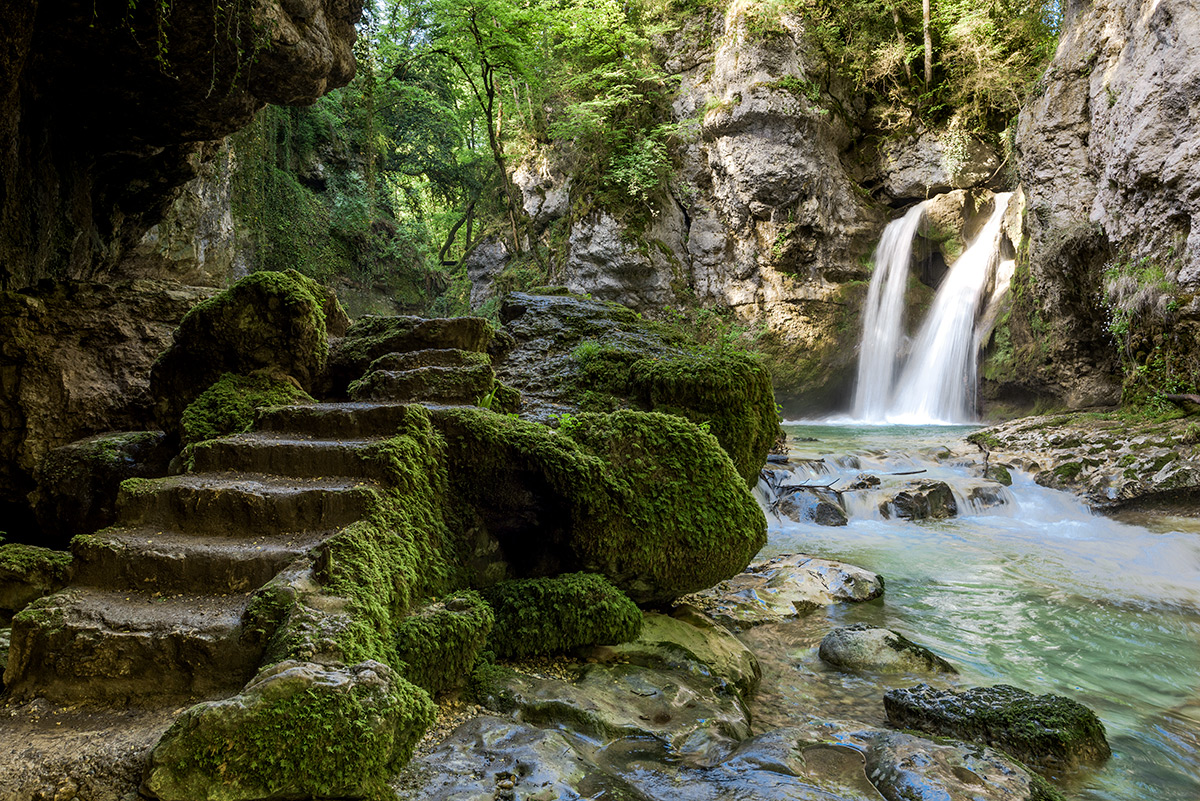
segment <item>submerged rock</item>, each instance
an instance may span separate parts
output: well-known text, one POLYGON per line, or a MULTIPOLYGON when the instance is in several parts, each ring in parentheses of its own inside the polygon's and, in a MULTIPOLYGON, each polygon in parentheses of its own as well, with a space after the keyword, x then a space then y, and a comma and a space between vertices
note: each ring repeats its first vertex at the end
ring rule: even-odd
POLYGON ((960 693, 941 690, 922 684, 911 688, 892 690, 885 694, 884 702, 889 722, 894 725, 943 736, 956 737, 1000 748, 1028 764, 1056 772, 1073 769, 1081 764, 1099 764, 1111 755, 1103 726, 1095 714, 1079 703, 1060 696, 1050 695, 1037 696, 1007 685, 977 688, 960 693))
POLYGON ((952 665, 926 648, 910 641, 902 635, 890 630, 861 623, 845 627, 835 628, 821 640, 819 655, 824 662, 840 669, 856 671, 869 670, 887 672, 958 673, 952 665))
POLYGON ((718 620, 736 626, 779 622, 820 607, 842 602, 858 602, 871 600, 882 595, 884 586, 882 577, 856 566, 795 553, 751 565, 742 573, 707 590, 691 595, 687 599, 718 620))
POLYGON ((895 517, 912 520, 949 518, 958 515, 957 503, 949 485, 942 481, 921 480, 907 483, 904 489, 888 500, 880 504, 880 511, 885 518, 895 517))

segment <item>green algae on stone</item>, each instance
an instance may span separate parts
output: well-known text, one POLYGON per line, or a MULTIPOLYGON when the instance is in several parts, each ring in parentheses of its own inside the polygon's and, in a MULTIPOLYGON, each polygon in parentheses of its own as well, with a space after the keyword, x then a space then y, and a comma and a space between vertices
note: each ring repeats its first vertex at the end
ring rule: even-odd
POLYGON ((403 674, 407 680, 433 694, 454 688, 465 682, 494 625, 493 610, 476 591, 460 589, 437 602, 406 617, 396 626, 395 636, 398 658, 403 664, 403 674))
POLYGON ((779 435, 778 417, 769 373, 757 360, 745 353, 732 352, 691 355, 677 358, 652 358, 639 360, 630 369, 630 387, 651 410, 672 413, 686 418, 697 424, 708 424, 711 431, 732 459, 740 475, 749 483, 756 481, 768 453, 779 435))
POLYGON ((741 571, 766 542, 765 516, 715 438, 687 420, 672 415, 625 410, 609 414, 582 414, 570 418, 569 435, 526 421, 477 409, 437 409, 433 420, 446 436, 454 494, 478 510, 484 523, 519 570, 539 568, 544 572, 581 571, 601 573, 638 602, 661 602, 708 587, 741 571))
POLYGON ((345 668, 286 661, 263 672, 236 697, 194 706, 177 719, 153 750, 144 788, 162 801, 248 801, 267 798, 347 797, 380 799, 386 797, 386 780, 409 759, 418 739, 434 718, 435 708, 427 693, 396 675, 389 667, 376 662, 365 662, 345 668))
POLYGON ((314 399, 286 376, 259 372, 249 375, 223 374, 218 381, 201 393, 183 412, 180 422, 182 440, 186 445, 222 436, 249 431, 253 425, 257 411, 261 407, 314 403, 314 399))
POLYGON ((642 614, 637 605, 602 576, 585 572, 548 577, 502 581, 483 592, 495 612, 495 626, 488 644, 499 657, 518 657, 563 653, 585 645, 614 644, 635 639, 641 630, 642 614))
POLYGON ((70 580, 74 556, 69 552, 16 543, 0 544, 0 609, 16 613, 34 600, 64 587, 70 580))
POLYGON ((960 738, 999 748, 1031 766, 1050 771, 1070 770, 1081 764, 1100 764, 1111 756, 1103 725, 1093 712, 1071 699, 1053 695, 1035 695, 1007 685, 975 688, 961 693, 936 689, 921 683, 911 688, 891 690, 884 695, 884 704, 890 724, 936 735, 960 738))
POLYGON ((328 289, 293 270, 253 273, 216 296, 196 306, 181 320, 173 345, 158 358, 151 371, 151 388, 157 420, 170 433, 177 432, 181 413, 197 396, 227 373, 246 375, 261 370, 284 373, 297 380, 302 388, 310 388, 327 363, 329 326, 340 328, 346 316, 328 289))

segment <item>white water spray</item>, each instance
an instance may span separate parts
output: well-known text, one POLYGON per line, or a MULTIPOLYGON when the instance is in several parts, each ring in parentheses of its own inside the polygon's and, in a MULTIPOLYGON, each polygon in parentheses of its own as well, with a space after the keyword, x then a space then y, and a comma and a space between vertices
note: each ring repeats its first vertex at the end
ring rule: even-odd
POLYGON ((903 325, 903 303, 910 265, 913 239, 924 213, 926 201, 911 208, 903 218, 890 222, 885 229, 873 257, 874 267, 865 308, 853 412, 855 419, 871 422, 884 422, 888 411, 903 325))
POLYGON ((1012 193, 1001 193, 994 196, 995 207, 986 225, 952 267, 942 284, 913 347, 911 357, 900 378, 887 415, 888 422, 911 424, 944 424, 973 422, 977 372, 978 345, 975 335, 975 324, 982 298, 998 256, 1001 225, 1012 193))

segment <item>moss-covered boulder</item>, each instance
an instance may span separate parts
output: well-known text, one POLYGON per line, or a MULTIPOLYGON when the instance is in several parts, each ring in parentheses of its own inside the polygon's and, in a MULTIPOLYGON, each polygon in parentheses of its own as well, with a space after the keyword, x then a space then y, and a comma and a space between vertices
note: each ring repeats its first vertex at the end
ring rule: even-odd
POLYGON ((72 553, 16 543, 0 544, 0 618, 6 619, 38 598, 62 588, 70 581, 73 557, 72 553))
POLYGON ((462 685, 466 680, 494 625, 494 615, 491 607, 476 591, 462 590, 451 594, 403 619, 395 630, 397 655, 403 664, 403 674, 407 680, 433 694, 462 685))
POLYGON ((741 571, 766 541, 765 517, 715 437, 679 416, 628 410, 607 414, 584 414, 562 418, 559 430, 479 409, 462 408, 435 410, 433 418, 446 437, 451 482, 456 495, 478 514, 480 524, 494 537, 514 574, 530 576, 579 571, 602 573, 639 603, 661 602, 708 587, 741 571))
MULTIPOLYGON (((411 316, 382 317, 369 315, 358 319, 332 347, 323 392, 335 395, 344 395, 350 383, 362 377, 377 359, 388 355, 430 350, 455 350, 481 353, 486 351, 493 338, 493 326, 483 318, 469 317, 429 319, 411 316)), ((378 369, 399 369, 381 365, 378 369)))
POLYGON ((261 407, 314 403, 314 399, 291 376, 276 372, 260 371, 250 375, 223 374, 215 383, 203 391, 182 413, 180 423, 182 441, 187 444, 251 430, 257 410, 261 407))
POLYGON ((133 431, 95 435, 52 450, 44 457, 35 473, 36 489, 29 498, 43 535, 42 544, 64 549, 73 536, 94 532, 113 523, 116 518, 116 500, 121 481, 130 478, 148 478, 166 475, 173 449, 165 446, 165 434, 157 431, 133 431))
POLYGON ((345 323, 344 312, 329 291, 311 279, 291 270, 284 272, 259 272, 246 277, 225 291, 193 308, 181 321, 172 346, 156 360, 151 373, 151 389, 158 421, 168 433, 179 431, 181 412, 226 373, 248 375, 261 369, 292 376, 302 388, 310 389, 325 368, 329 347, 330 327, 340 331, 345 323))
POLYGON ((489 643, 492 650, 500 657, 518 657, 568 652, 581 646, 620 643, 636 638, 641 630, 642 614, 637 605, 602 576, 585 572, 551 577, 503 581, 485 591, 485 597, 495 611, 495 625, 489 643))
POLYGON ((310 663, 286 662, 271 667, 234 698, 195 705, 178 718, 153 750, 143 790, 164 801, 257 801, 319 797, 377 797, 384 792, 386 779, 408 760, 416 743, 435 715, 435 708, 427 693, 396 675, 388 666, 367 661, 348 667, 329 667, 310 663))
POLYGON ((883 698, 889 722, 896 726, 942 736, 954 737, 996 747, 1032 766, 1053 772, 1073 769, 1082 764, 1100 764, 1111 756, 1103 725, 1093 712, 1071 699, 1054 695, 1035 695, 1008 685, 975 688, 961 693, 921 685, 888 691, 883 698))

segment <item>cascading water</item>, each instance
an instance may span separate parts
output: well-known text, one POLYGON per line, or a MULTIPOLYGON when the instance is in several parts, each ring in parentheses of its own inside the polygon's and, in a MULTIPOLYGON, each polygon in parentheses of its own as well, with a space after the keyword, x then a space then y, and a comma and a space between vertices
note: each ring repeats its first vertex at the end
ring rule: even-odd
POLYGON ((949 424, 970 422, 973 418, 978 348, 975 326, 983 296, 996 263, 1001 224, 1012 193, 1002 193, 995 196, 995 207, 986 225, 951 268, 914 343, 907 364, 893 385, 903 326, 903 301, 912 244, 925 204, 914 207, 902 220, 888 224, 876 253, 876 268, 868 295, 853 415, 859 421, 870 423, 949 424))
POLYGON ((995 207, 986 225, 953 266, 939 289, 933 305, 912 349, 912 355, 899 380, 888 417, 889 421, 910 424, 966 423, 974 420, 974 402, 977 379, 977 349, 974 331, 981 300, 999 251, 998 242, 1002 221, 1013 193, 1002 193, 995 196, 995 207))
POLYGON ((912 253, 912 241, 925 210, 926 202, 922 202, 908 211, 903 218, 890 222, 884 231, 873 258, 874 268, 865 309, 853 413, 856 419, 873 422, 884 422, 890 400, 903 324, 903 303, 912 253))

